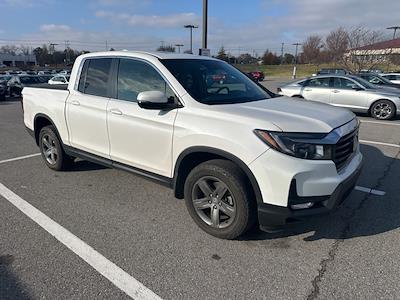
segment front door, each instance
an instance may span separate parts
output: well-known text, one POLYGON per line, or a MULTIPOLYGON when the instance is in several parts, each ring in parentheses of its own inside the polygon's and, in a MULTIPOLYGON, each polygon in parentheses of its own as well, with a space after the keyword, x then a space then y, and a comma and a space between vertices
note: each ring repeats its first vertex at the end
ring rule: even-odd
POLYGON ((175 97, 175 96, 168 84, 156 69, 145 61, 127 58, 121 58, 119 62, 117 80, 116 97, 111 99, 107 108, 108 129, 110 141, 110 155, 112 160, 167 177, 171 177, 172 161, 172 149, 173 127, 175 119, 177 113, 177 109, 167 111, 155 109, 144 109, 140 107, 137 102, 137 97, 140 92, 157 90, 166 93, 168 97, 175 97))

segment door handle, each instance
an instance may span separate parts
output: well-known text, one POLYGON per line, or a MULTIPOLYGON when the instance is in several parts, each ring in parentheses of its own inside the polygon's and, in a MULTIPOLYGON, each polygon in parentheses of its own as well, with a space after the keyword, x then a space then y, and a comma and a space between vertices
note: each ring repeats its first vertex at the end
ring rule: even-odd
POLYGON ((312 89, 304 89, 304 91, 312 91, 312 89))
POLYGON ((79 106, 80 104, 80 102, 76 100, 72 100, 70 103, 73 105, 79 106))
POLYGON ((118 109, 110 109, 109 112, 111 112, 113 114, 118 115, 122 115, 122 112, 118 109))
POLYGON ((337 90, 334 90, 331 92, 335 93, 339 93, 341 91, 337 90))

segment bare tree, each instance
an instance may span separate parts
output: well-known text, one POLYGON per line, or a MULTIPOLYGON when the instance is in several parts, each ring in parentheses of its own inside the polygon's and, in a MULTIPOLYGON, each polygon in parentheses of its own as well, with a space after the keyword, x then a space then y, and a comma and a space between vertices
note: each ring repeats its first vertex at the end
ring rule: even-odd
POLYGON ((322 37, 318 35, 310 35, 303 43, 303 52, 301 56, 304 63, 319 63, 320 61, 320 56, 321 48, 323 48, 323 46, 322 37))
POLYGON ((7 54, 16 55, 18 50, 18 47, 14 45, 5 45, 0 47, 0 53, 7 54))
POLYGON ((376 31, 368 29, 362 26, 360 26, 353 29, 348 32, 348 47, 349 49, 343 57, 343 63, 346 68, 353 72, 359 72, 363 69, 373 69, 378 65, 384 63, 387 58, 391 53, 391 49, 383 50, 375 50, 368 46, 381 41, 382 41, 384 36, 381 31, 376 31))
POLYGON ((18 48, 18 52, 24 55, 30 55, 31 53, 31 48, 29 46, 21 45, 18 48))
POLYGON ((176 48, 171 45, 169 45, 163 46, 165 45, 158 47, 156 51, 167 52, 175 52, 176 48))
POLYGON ((326 38, 325 47, 331 61, 335 63, 340 63, 343 61, 343 57, 347 50, 348 50, 349 39, 348 32, 342 27, 340 27, 335 30, 331 31, 326 38))

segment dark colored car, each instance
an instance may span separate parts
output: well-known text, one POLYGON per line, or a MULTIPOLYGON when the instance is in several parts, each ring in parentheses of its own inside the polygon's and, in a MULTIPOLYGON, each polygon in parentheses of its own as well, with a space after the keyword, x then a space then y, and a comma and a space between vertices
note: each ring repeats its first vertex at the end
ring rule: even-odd
POLYGON ((253 80, 257 82, 258 81, 263 81, 265 77, 264 73, 260 71, 255 71, 247 73, 248 77, 249 77, 253 80))
POLYGON ((323 68, 318 71, 317 75, 345 75, 350 74, 350 72, 344 69, 340 68, 323 68))
POLYGON ((40 81, 39 76, 23 75, 17 75, 12 77, 8 83, 10 96, 12 97, 13 96, 20 97, 22 92, 22 89, 27 86, 29 86, 44 83, 40 81))
POLYGON ((366 80, 371 83, 377 85, 384 87, 391 87, 400 88, 400 84, 398 84, 394 83, 387 79, 377 74, 373 73, 360 73, 356 75, 361 78, 365 80, 366 80))
POLYGON ((4 101, 6 98, 7 93, 8 95, 8 82, 12 77, 13 76, 5 75, 0 75, 0 101, 4 101))

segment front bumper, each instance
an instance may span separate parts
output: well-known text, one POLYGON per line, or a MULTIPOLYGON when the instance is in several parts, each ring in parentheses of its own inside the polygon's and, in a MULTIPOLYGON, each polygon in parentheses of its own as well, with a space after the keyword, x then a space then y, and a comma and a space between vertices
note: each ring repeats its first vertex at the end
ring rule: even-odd
POLYGON ((282 228, 291 223, 295 223, 303 220, 311 216, 327 213, 339 206, 346 199, 353 189, 361 172, 362 164, 360 163, 351 175, 339 184, 331 195, 326 196, 304 197, 299 197, 295 200, 299 202, 315 202, 314 206, 311 208, 299 210, 293 210, 288 207, 284 207, 263 203, 258 203, 258 217, 260 228, 265 231, 274 231, 282 228))

